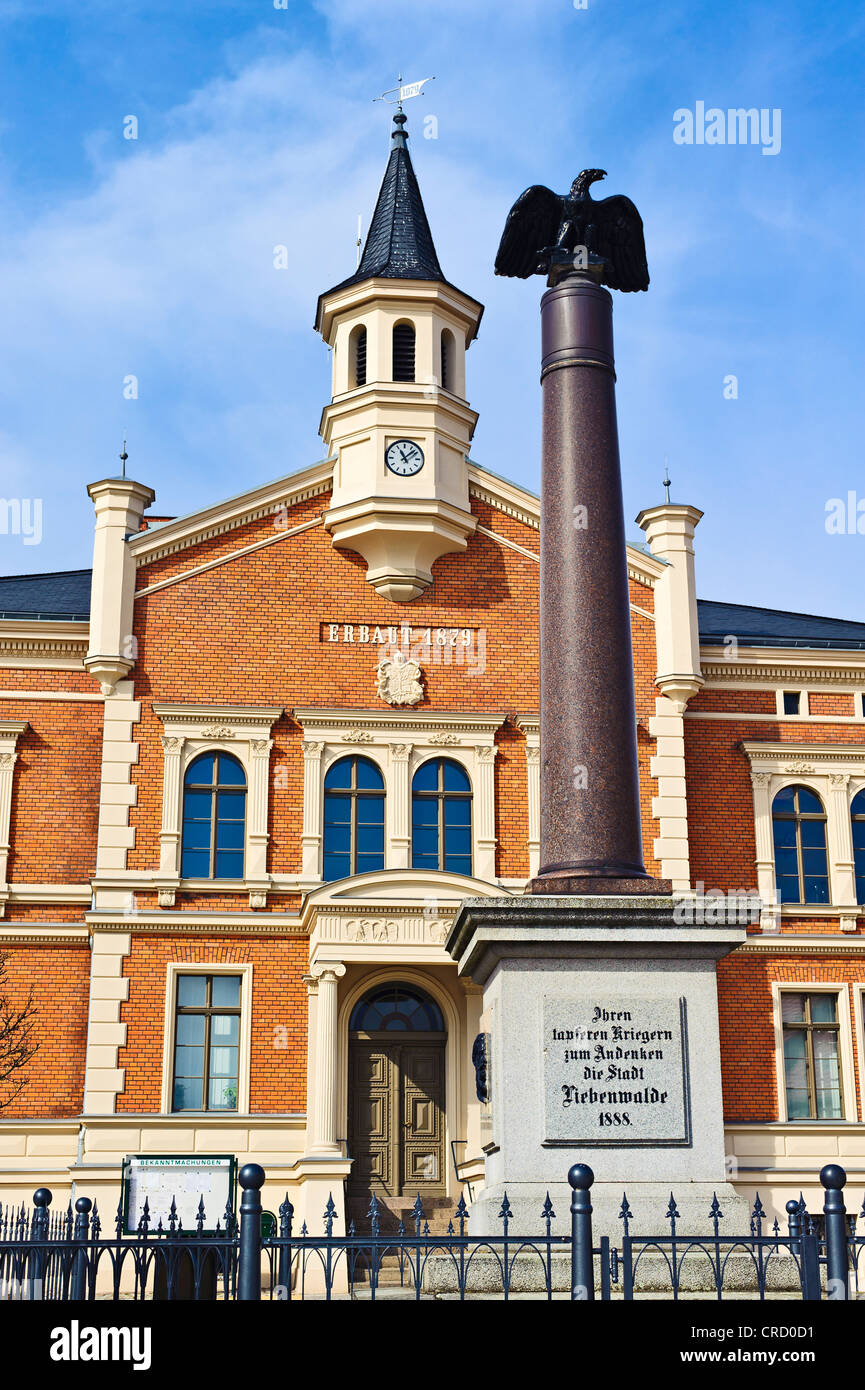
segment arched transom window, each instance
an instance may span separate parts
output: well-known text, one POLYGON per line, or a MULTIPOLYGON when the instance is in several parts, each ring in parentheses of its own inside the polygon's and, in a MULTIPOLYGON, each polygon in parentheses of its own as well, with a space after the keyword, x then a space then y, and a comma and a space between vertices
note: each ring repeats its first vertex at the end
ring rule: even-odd
POLYGON ((822 802, 815 792, 804 786, 793 785, 781 789, 774 798, 772 812, 776 881, 781 903, 817 904, 829 902, 829 886, 826 841, 826 815, 822 802))
POLYGON ((859 904, 865 903, 865 789, 861 789, 854 797, 851 806, 852 836, 853 842, 856 888, 856 899, 859 904))
POLYGON ((415 772, 412 785, 412 868, 442 870, 470 876, 472 872, 472 791, 468 775, 461 765, 451 759, 440 758, 427 761, 415 772))
POLYGON ((338 760, 329 768, 325 777, 324 792, 323 879, 328 881, 384 869, 384 784, 381 771, 375 763, 365 757, 349 756, 338 760))
POLYGON ((354 1008, 350 1017, 349 1028, 350 1032, 445 1032, 445 1027, 440 1008, 426 993, 417 987, 397 982, 375 988, 367 993, 354 1008))
POLYGON ((246 777, 243 767, 235 757, 221 753, 206 753, 194 759, 186 770, 184 781, 181 873, 184 878, 243 879, 246 805, 246 777))

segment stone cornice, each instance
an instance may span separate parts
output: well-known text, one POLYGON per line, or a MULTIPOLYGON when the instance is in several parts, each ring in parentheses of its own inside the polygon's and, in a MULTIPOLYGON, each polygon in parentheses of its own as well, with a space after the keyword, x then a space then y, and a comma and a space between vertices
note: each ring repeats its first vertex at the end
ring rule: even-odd
POLYGON ((771 688, 780 684, 816 684, 840 687, 858 686, 865 689, 865 652, 820 652, 812 650, 775 648, 740 648, 734 661, 722 646, 701 646, 701 668, 708 688, 771 688))
POLYGON ((127 542, 139 567, 259 519, 276 511, 330 491, 332 483, 333 459, 327 459, 299 472, 267 483, 262 486, 134 536, 127 542))
POLYGON ((865 949, 865 935, 853 936, 830 936, 824 933, 805 934, 783 933, 773 933, 757 936, 749 936, 746 942, 737 948, 735 954, 747 953, 760 954, 804 954, 812 955, 861 954, 865 949))
POLYGON ((799 741, 788 743, 753 741, 741 741, 740 747, 754 765, 811 762, 834 766, 847 763, 865 764, 865 745, 850 745, 811 743, 799 741))
POLYGON ((71 924, 33 923, 8 921, 0 925, 0 952, 6 945, 86 945, 89 940, 89 933, 86 926, 71 924))
POLYGON ((468 737, 494 734, 505 722, 506 714, 481 714, 436 710, 399 712, 390 707, 379 710, 359 709, 330 709, 318 707, 304 707, 293 710, 294 718, 308 734, 322 731, 373 732, 403 735, 412 733, 423 736, 434 736, 438 731, 468 737))
POLYGON ((0 623, 0 664, 4 665, 41 663, 52 663, 63 669, 81 669, 89 638, 89 623, 84 621, 4 619, 0 623))
POLYGON ((282 707, 270 707, 221 705, 188 705, 153 703, 152 712, 165 724, 186 726, 215 725, 225 725, 252 726, 270 729, 284 712, 282 707))
POLYGON ((305 935, 306 931, 297 915, 261 911, 228 913, 196 911, 174 911, 166 909, 147 909, 126 914, 107 910, 83 915, 90 933, 123 931, 128 932, 202 934, 208 933, 263 936, 305 935))

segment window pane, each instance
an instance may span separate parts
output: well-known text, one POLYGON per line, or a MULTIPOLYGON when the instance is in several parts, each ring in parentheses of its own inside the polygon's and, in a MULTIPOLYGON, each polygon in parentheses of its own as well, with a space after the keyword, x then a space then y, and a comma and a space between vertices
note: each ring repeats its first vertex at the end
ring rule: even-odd
POLYGON ((183 843, 184 849, 208 849, 210 844, 210 819, 202 821, 194 821, 184 820, 183 829, 183 843))
POLYGON ((245 774, 241 765, 234 759, 225 755, 219 755, 219 783, 223 785, 238 785, 245 786, 245 774))
POLYGON ((213 755, 205 755, 194 760, 187 769, 184 780, 186 784, 211 784, 213 777, 213 755))
POLYGON ((214 1078, 210 1081, 208 1095, 208 1106, 210 1110, 234 1110, 237 1106, 237 1084, 235 1079, 214 1078))
POLYGON ((357 798, 357 819, 358 825, 376 825, 383 826, 384 820, 384 798, 375 796, 366 796, 357 798))
POLYGON ((471 833, 468 828, 456 827, 447 827, 445 833, 445 851, 447 856, 457 855, 471 857, 471 833))
POLYGON ((335 824, 349 824, 351 815, 351 797, 329 794, 325 797, 324 826, 335 824))
POLYGON ((438 773, 439 759, 434 759, 422 765, 414 775, 413 784, 413 791, 433 791, 437 789, 438 783, 438 773))
POLYGON ((187 790, 185 794, 183 811, 185 819, 205 819, 209 821, 211 810, 211 794, 203 791, 193 791, 187 790))
POLYGON ((788 786, 779 791, 776 795, 773 802, 773 811, 793 812, 794 806, 795 786, 788 786))
POLYGON ((783 876, 779 876, 777 882, 778 890, 781 903, 799 903, 801 900, 798 877, 783 876))
MULTIPOLYGON (((851 814, 856 815, 865 815, 865 789, 858 791, 851 804, 851 814)), ((863 706, 865 706, 865 696, 863 696, 863 706)))
POLYGON ((812 1022, 837 1022, 837 997, 831 993, 820 993, 810 995, 810 1013, 812 1022))
POLYGON ((179 1006, 202 1006, 206 1004, 206 977, 202 975, 180 974, 177 981, 177 1001, 179 1006))
POLYGON ((412 867, 417 869, 438 870, 438 857, 437 853, 433 855, 421 853, 413 848, 412 859, 412 867))
POLYGON ((383 826, 359 826, 357 832, 357 852, 365 854, 383 854, 384 846, 384 839, 383 826))
POLYGON ((438 827, 438 802, 437 798, 415 797, 412 808, 412 819, 415 826, 438 827))
POLYGON ((220 792, 217 796, 217 815, 219 820, 243 821, 245 816, 245 793, 241 794, 230 792, 220 792))
POLYGON ((470 826, 472 802, 469 798, 446 798, 445 803, 445 820, 448 825, 470 826))
POLYGON ((806 903, 829 903, 828 879, 824 878, 805 877, 804 882, 806 903))
POLYGON ((323 880, 329 882, 350 876, 350 861, 348 856, 325 853, 323 857, 323 880))
POLYGON ((805 875, 816 876, 826 876, 827 872, 826 861, 826 849, 811 849, 805 848, 802 853, 803 871, 805 875))
POLYGON ((854 820, 852 823, 852 832, 854 849, 859 850, 865 850, 865 819, 861 820, 854 820))
POLYGON ((470 791, 470 784, 469 779, 464 769, 453 761, 447 760, 444 764, 444 790, 449 791, 470 791))
POLYGON ((209 851, 190 851, 184 850, 182 857, 181 874, 183 878, 209 878, 209 851))
POLYGON ((356 784, 359 789, 376 789, 383 788, 382 774, 377 766, 368 760, 361 759, 357 760, 356 778, 356 784))
POLYGON ((801 786, 797 788, 798 794, 799 806, 800 812, 823 814, 823 807, 821 802, 817 795, 805 787, 801 786))
POLYGON ((785 992, 781 995, 781 1003, 782 1021, 787 1022, 805 1022, 805 995, 785 992))
POLYGON ((357 874, 380 871, 384 869, 384 859, 383 852, 379 854, 357 854, 357 874))
POLYGON ((800 823, 801 833, 801 842, 804 847, 825 847, 826 841, 826 825, 824 821, 811 821, 805 820, 800 823))
POLYGON ((243 822, 232 821, 228 822, 220 821, 217 825, 217 833, 216 844, 218 850, 242 850, 244 846, 245 828, 243 822))
POLYGON ((438 833, 436 828, 427 828, 415 826, 413 837, 413 846, 414 852, 420 855, 432 856, 437 859, 438 853, 438 833))
POLYGON ((798 714, 800 710, 800 696, 799 692, 784 692, 783 697, 783 706, 785 714, 798 714))
MULTIPOLYGON (((240 1006, 240 995, 241 977, 232 975, 214 975, 212 979, 211 1000, 214 1007, 223 1007, 240 1006)), ((225 1022, 225 1020, 214 1020, 214 1025, 218 1022, 225 1022)), ((237 1022, 236 1018, 233 1022, 237 1022)))
POLYGON ((228 1046, 215 1046, 211 1045, 210 1064, 211 1077, 235 1077, 237 1070, 237 1048, 228 1046))
POLYGON ((340 825, 326 824, 324 840, 325 852, 329 854, 349 854, 351 837, 349 825, 340 825))
POLYGON ((798 862, 795 849, 776 849, 775 857, 776 873, 781 875, 787 874, 796 876, 798 872, 798 862))
POLYGON ((200 1110, 202 1106, 202 1084, 200 1080, 177 1078, 174 1083, 172 1104, 174 1110, 200 1110))
POLYGON ((205 1038, 205 1015, 190 1015, 178 1014, 176 1022, 176 1044, 182 1044, 203 1046, 205 1038))
POLYGON ((203 1076, 204 1066, 204 1047, 181 1045, 175 1049, 175 1076, 188 1078, 203 1076))
POLYGON ((460 856, 447 854, 445 860, 445 869, 450 872, 467 876, 471 876, 472 868, 470 856, 460 856))
POLYGON ((345 758, 339 760, 329 768, 325 777, 325 789, 335 788, 346 789, 351 786, 351 758, 345 758))
POLYGON ((218 851, 216 855, 216 865, 214 877, 219 878, 243 879, 243 852, 228 851, 218 851))

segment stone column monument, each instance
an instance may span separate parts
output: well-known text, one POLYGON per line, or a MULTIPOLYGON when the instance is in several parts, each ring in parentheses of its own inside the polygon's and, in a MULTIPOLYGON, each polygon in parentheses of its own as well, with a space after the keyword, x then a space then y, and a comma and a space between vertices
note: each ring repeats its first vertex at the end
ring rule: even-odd
POLYGON ((465 899, 446 944, 461 973, 482 987, 489 1094, 486 1186, 470 1210, 473 1234, 496 1233, 505 1191, 521 1235, 535 1232, 547 1189, 562 1224, 568 1212, 567 1169, 575 1162, 587 1162, 594 1171, 595 1233, 617 1236, 623 1188, 635 1214, 635 1230, 659 1229, 673 1188, 685 1231, 706 1231, 713 1192, 741 1220, 743 1204, 728 1183, 725 1167, 715 962, 745 940, 744 926, 682 924, 667 881, 650 878, 643 866, 627 570, 616 418, 611 296, 602 284, 627 291, 649 287, 641 219, 632 202, 621 196, 595 201, 588 190, 604 171, 583 172, 564 198, 539 185, 524 192, 509 215, 496 262, 497 274, 548 274, 541 306, 543 413, 540 630, 541 868, 524 898, 465 899))

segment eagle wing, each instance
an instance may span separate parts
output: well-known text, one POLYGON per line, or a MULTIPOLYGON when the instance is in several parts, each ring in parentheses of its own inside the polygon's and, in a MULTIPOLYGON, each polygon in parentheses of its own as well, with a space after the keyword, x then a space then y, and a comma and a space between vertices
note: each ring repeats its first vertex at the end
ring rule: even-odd
POLYGON ((552 245, 556 240, 563 210, 564 199, 545 186, 535 185, 525 190, 515 202, 508 215, 495 260, 495 274, 528 279, 538 268, 538 251, 552 245))
POLYGON ((615 195, 594 203, 593 218, 597 231, 597 253, 606 260, 609 268, 604 274, 603 282, 612 288, 627 291, 648 290, 649 280, 642 220, 633 202, 624 195, 615 195))

